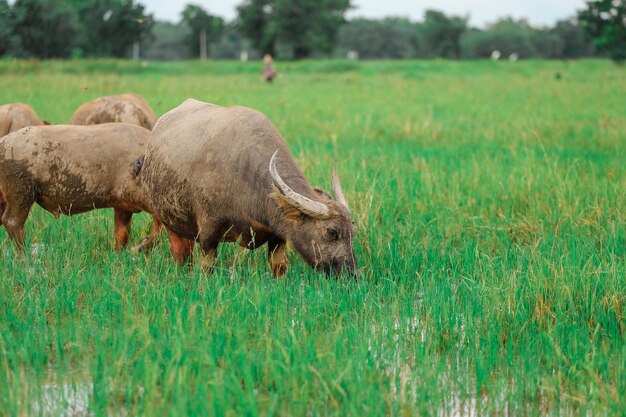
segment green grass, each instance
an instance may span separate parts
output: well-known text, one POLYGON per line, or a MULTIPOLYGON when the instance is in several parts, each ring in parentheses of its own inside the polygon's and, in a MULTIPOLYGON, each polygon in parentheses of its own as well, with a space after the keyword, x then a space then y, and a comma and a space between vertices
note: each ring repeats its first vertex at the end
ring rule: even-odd
MULTIPOLYGON (((316 61, 276 64, 283 74, 273 86, 261 83, 258 63, 137 63, 116 61, 0 62, 0 102, 22 101, 33 105, 40 116, 54 123, 66 123, 79 104, 98 96, 133 91, 142 94, 160 115, 190 96, 222 105, 243 104, 264 111, 280 130, 311 183, 329 188, 332 165, 336 160, 359 229, 355 251, 364 274, 362 281, 330 280, 308 268, 294 252, 286 278, 273 280, 263 250, 252 252, 223 244, 214 275, 175 267, 164 242, 148 257, 113 253, 112 212, 104 210, 59 220, 35 207, 26 226, 29 249, 22 256, 0 230, 0 416, 52 415, 81 398, 95 416, 127 415, 285 416, 446 415, 621 415, 626 409, 626 70, 603 61, 559 62, 370 62, 316 61)), ((133 244, 149 226, 148 216, 136 216, 133 244)))

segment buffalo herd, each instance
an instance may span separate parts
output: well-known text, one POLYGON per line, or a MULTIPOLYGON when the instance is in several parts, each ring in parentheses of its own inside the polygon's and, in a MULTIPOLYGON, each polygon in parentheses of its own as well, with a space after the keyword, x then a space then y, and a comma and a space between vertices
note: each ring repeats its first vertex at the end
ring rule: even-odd
POLYGON ((135 94, 101 97, 79 106, 67 125, 52 125, 39 119, 31 107, 22 103, 0 105, 0 220, 12 240, 21 248, 25 246, 24 225, 32 205, 36 203, 55 216, 77 214, 100 208, 113 208, 115 248, 118 252, 129 244, 132 213, 144 211, 153 215, 153 225, 149 234, 133 251, 149 250, 156 241, 163 227, 167 232, 171 254, 181 266, 190 262, 195 242, 199 244, 203 254, 202 269, 211 270, 220 242, 236 242, 249 250, 267 244, 267 257, 274 277, 282 276, 288 268, 287 243, 312 267, 328 274, 344 272, 354 275, 358 269, 352 242, 355 232, 354 222, 335 168, 332 175, 333 199, 328 192, 311 186, 295 162, 284 140, 268 118, 259 111, 237 106, 226 108, 189 98, 159 118, 143 98, 135 94))

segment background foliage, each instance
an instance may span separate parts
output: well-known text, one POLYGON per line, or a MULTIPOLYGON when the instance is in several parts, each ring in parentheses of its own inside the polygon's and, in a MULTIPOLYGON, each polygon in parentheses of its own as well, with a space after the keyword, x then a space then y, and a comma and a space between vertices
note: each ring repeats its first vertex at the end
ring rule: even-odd
POLYGON ((626 59, 626 3, 622 0, 595 0, 588 2, 586 9, 580 11, 578 16, 586 32, 589 36, 598 50, 605 52, 615 61, 621 62, 626 59))
POLYGON ((182 12, 182 23, 186 24, 190 30, 187 39, 187 43, 190 47, 192 52, 192 56, 202 56, 207 54, 207 49, 202 49, 215 42, 222 36, 224 23, 223 19, 209 14, 200 6, 192 4, 188 4, 182 12), (205 44, 201 44, 203 36, 205 44))
POLYGON ((244 0, 238 7, 238 15, 234 22, 227 22, 198 5, 188 4, 176 22, 155 22, 138 0, 18 0, 10 8, 5 0, 0 0, 0 55, 43 58, 79 56, 106 56, 129 57, 133 43, 140 42, 140 57, 155 60, 189 59, 200 56, 200 35, 205 32, 207 57, 215 59, 237 59, 244 50, 253 59, 265 53, 284 59, 298 59, 310 57, 344 57, 348 54, 367 59, 447 58, 454 59, 488 58, 496 49, 504 59, 514 53, 521 58, 571 59, 599 55, 621 60, 626 50, 626 23, 623 1, 593 0, 577 16, 557 22, 553 27, 533 27, 527 21, 505 17, 482 28, 471 27, 468 23, 469 16, 454 16, 435 10, 426 10, 423 20, 417 21, 396 17, 345 20, 345 13, 351 6, 349 0, 244 0))

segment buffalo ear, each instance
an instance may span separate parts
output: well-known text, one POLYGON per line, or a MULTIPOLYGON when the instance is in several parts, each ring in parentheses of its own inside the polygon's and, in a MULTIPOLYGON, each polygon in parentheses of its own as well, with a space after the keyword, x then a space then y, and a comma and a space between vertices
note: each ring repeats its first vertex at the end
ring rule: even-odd
POLYGON ((318 196, 327 200, 332 200, 332 198, 329 193, 325 190, 315 186, 313 190, 318 194, 318 196))
POLYGON ((304 219, 304 215, 296 208, 289 203, 282 195, 279 191, 273 191, 270 196, 277 201, 282 210, 286 217, 292 220, 297 221, 301 221, 304 219))
POLYGON ((140 173, 142 169, 145 159, 145 154, 143 154, 137 159, 133 162, 131 170, 133 175, 133 176, 137 177, 140 173))

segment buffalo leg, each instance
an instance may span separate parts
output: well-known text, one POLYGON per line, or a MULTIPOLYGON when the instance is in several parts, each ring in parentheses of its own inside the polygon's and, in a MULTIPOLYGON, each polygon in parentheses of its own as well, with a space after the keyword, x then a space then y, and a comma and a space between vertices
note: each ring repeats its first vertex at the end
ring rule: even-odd
POLYGON ((288 266, 288 260, 286 252, 286 246, 284 241, 280 240, 269 240, 268 243, 268 258, 272 271, 273 276, 277 278, 285 274, 288 266))
POLYGON ((206 272, 211 272, 214 261, 217 248, 217 243, 211 242, 212 243, 203 242, 201 245, 203 253, 203 258, 201 266, 202 270, 206 272))
POLYGON ((163 226, 161 222, 157 218, 153 216, 153 224, 148 236, 144 238, 142 242, 138 245, 132 248, 132 253, 138 253, 144 251, 148 251, 156 244, 155 240, 160 234, 161 230, 163 226))
POLYGON ((182 266, 188 261, 192 254, 193 247, 194 241, 189 239, 184 238, 179 235, 175 232, 167 228, 166 229, 168 234, 170 245, 170 250, 172 255, 174 259, 178 264, 182 266))
POLYGON ((132 214, 132 212, 116 208, 114 210, 114 224, 115 246, 115 251, 118 252, 122 250, 128 244, 130 233, 132 214))
POLYGON ((0 227, 2 224, 2 218, 6 209, 7 203, 6 196, 5 198, 4 194, 0 188, 0 227))
POLYGON ((30 208, 29 206, 23 207, 5 203, 3 215, 1 220, 7 231, 10 238, 16 242, 19 246, 23 247, 25 242, 24 233, 24 225, 29 213, 30 208))

